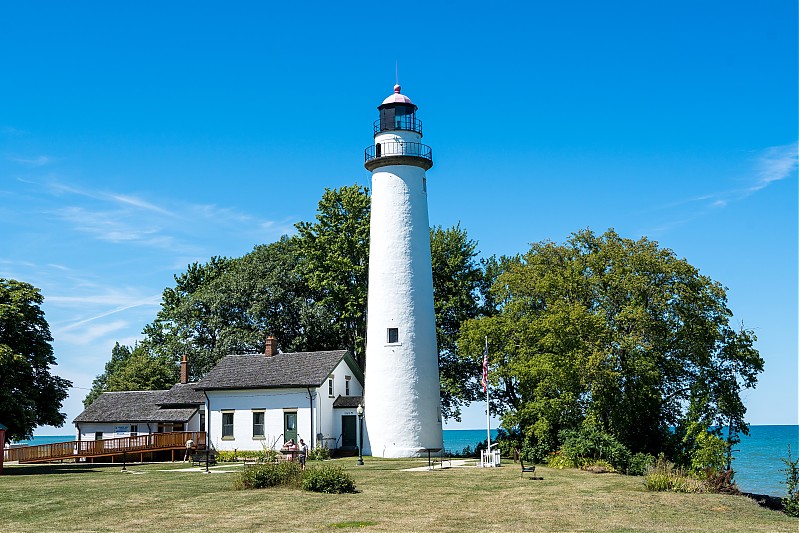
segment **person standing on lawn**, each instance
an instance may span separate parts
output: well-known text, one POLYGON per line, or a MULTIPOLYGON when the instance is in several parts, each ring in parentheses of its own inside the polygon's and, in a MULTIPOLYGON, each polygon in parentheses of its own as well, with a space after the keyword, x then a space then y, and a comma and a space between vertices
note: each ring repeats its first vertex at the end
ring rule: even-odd
POLYGON ((193 441, 190 437, 186 442, 186 452, 184 458, 184 462, 188 461, 190 458, 194 450, 194 443, 193 441))
POLYGON ((303 439, 299 439, 299 452, 298 456, 299 462, 304 471, 307 456, 308 448, 303 439))

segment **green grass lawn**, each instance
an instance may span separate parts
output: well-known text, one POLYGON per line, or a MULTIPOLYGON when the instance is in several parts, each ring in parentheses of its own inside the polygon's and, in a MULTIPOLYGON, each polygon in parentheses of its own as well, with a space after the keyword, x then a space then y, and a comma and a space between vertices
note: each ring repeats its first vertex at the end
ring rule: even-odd
POLYGON ((405 472, 401 469, 427 464, 426 460, 385 460, 366 458, 366 466, 356 467, 354 458, 336 460, 354 476, 359 494, 330 495, 283 489, 235 491, 231 488, 235 474, 219 472, 241 468, 236 466, 211 469, 217 473, 203 474, 198 467, 184 472, 185 463, 133 465, 123 474, 120 465, 10 465, 0 477, 0 531, 199 531, 206 530, 294 532, 299 531, 528 531, 705 531, 710 532, 799 531, 799 520, 760 507, 750 499, 739 496, 651 493, 643 489, 642 478, 539 467, 537 472, 544 480, 520 479, 518 465, 508 464, 496 469, 456 468, 426 472, 405 472))

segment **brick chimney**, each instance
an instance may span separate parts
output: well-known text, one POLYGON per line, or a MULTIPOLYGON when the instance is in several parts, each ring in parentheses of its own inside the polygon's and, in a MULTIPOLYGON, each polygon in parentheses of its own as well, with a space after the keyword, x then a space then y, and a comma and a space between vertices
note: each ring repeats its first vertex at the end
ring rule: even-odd
POLYGON ((184 354, 181 359, 180 366, 180 384, 187 384, 188 382, 187 356, 184 354))
POLYGON ((266 338, 264 354, 269 357, 276 355, 278 353, 277 342, 275 338, 271 335, 266 338))

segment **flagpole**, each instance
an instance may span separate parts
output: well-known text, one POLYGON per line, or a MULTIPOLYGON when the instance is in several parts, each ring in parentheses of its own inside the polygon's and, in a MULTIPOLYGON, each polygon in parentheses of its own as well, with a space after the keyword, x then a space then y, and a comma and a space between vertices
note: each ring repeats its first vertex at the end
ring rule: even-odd
POLYGON ((486 403, 486 410, 487 432, 487 451, 490 452, 491 450, 490 420, 490 408, 488 384, 487 376, 488 346, 488 340, 486 335, 485 340, 485 353, 484 357, 485 367, 485 381, 486 403))

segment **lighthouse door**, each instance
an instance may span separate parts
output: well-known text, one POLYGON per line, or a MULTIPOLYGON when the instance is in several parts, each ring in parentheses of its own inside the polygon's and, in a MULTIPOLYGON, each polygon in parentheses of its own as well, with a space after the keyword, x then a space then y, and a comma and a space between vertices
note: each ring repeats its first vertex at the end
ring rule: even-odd
POLYGON ((353 449, 357 447, 356 434, 356 416, 352 415, 342 415, 342 448, 353 449))

